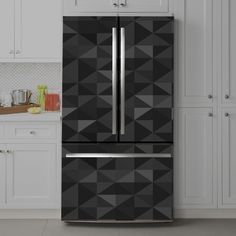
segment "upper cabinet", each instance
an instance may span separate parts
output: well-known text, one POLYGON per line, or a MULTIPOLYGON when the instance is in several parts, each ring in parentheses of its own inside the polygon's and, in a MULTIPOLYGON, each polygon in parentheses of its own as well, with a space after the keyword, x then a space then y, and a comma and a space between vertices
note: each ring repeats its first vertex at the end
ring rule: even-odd
POLYGON ((169 0, 128 0, 119 0, 119 12, 153 12, 168 13, 169 9, 169 0))
POLYGON ((0 56, 0 60, 10 59, 13 57, 14 49, 14 0, 1 0, 0 3, 0 27, 1 31, 0 56))
POLYGON ((96 13, 109 13, 107 14, 122 13, 163 13, 167 14, 170 11, 173 0, 145 0, 147 1, 139 0, 98 0, 100 1, 92 0, 64 0, 64 15, 76 15, 85 13, 92 13, 96 15, 96 13))
POLYGON ((216 95, 215 86, 215 82, 213 78, 213 4, 214 0, 175 0, 175 7, 176 29, 176 74, 176 84, 178 97, 177 100, 177 106, 182 107, 204 107, 212 105, 216 95))
POLYGON ((236 0, 223 0, 222 3, 222 82, 221 86, 222 90, 221 93, 222 98, 221 100, 223 105, 236 105, 236 68, 235 64, 236 58, 236 26, 235 28, 236 17, 235 13, 236 9, 236 0))
POLYGON ((119 5, 119 1, 117 0, 93 0, 64 0, 64 15, 70 15, 74 13, 77 14, 78 12, 82 12, 86 13, 95 12, 105 13, 106 12, 111 13, 115 13, 118 11, 119 5))
POLYGON ((61 26, 62 22, 61 15, 62 15, 61 2, 57 0, 4 0, 0 4, 0 25, 3 38, 1 41, 0 50, 0 62, 6 62, 10 61, 17 62, 51 62, 60 62, 61 60, 62 31, 61 26))

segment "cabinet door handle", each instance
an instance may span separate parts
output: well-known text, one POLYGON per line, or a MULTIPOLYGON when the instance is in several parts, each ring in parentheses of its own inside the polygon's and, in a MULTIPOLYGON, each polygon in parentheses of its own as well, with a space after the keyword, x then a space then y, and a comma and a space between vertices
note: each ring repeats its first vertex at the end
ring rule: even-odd
POLYGON ((10 50, 9 54, 14 54, 14 50, 10 50))
POLYGON ((37 133, 34 131, 30 131, 31 136, 32 135, 35 135, 37 133))
POLYGON ((225 117, 229 117, 230 115, 230 114, 226 112, 225 115, 225 117))
POLYGON ((118 7, 118 4, 117 3, 113 3, 114 8, 115 7, 118 7))
POLYGON ((208 99, 212 99, 213 97, 210 93, 208 96, 208 99))
POLYGON ((22 51, 18 50, 17 49, 16 54, 21 54, 21 52, 22 51))
POLYGON ((210 117, 213 117, 213 113, 208 113, 209 118, 210 117))
POLYGON ((121 7, 125 7, 126 5, 126 0, 119 0, 121 1, 120 5, 121 7))
POLYGON ((225 99, 229 99, 230 96, 227 94, 225 95, 225 99))
POLYGON ((7 150, 6 153, 9 154, 13 152, 11 150, 7 150))
POLYGON ((75 5, 77 8, 78 4, 78 0, 75 0, 75 5))
POLYGON ((4 150, 0 150, 0 154, 2 154, 6 152, 4 150))

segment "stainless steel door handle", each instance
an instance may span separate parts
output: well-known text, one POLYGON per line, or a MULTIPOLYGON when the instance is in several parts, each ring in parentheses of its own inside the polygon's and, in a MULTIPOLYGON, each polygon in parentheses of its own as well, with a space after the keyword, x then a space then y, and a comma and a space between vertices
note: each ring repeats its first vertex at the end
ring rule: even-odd
POLYGON ((120 134, 123 135, 125 134, 125 28, 122 27, 120 30, 120 51, 121 49, 120 58, 120 93, 121 97, 120 106, 120 116, 121 114, 120 121, 120 134))
POLYGON ((112 133, 114 136, 117 132, 117 28, 112 28, 112 133))

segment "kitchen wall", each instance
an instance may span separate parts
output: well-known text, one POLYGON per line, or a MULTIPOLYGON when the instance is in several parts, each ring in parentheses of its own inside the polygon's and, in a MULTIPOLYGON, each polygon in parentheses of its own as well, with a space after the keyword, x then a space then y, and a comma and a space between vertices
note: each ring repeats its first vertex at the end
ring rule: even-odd
POLYGON ((62 65, 59 63, 0 63, 0 92, 5 91, 10 91, 14 89, 30 89, 33 93, 32 102, 35 102, 37 85, 42 84, 46 84, 49 88, 59 90, 61 91, 62 83, 62 75, 61 77, 62 65))

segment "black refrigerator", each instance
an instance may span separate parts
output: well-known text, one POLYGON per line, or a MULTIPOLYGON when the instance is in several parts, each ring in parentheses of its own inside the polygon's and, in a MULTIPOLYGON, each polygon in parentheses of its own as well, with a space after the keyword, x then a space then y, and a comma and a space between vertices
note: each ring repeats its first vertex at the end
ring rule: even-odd
POLYGON ((63 36, 63 117, 62 140, 62 220, 67 221, 92 222, 168 222, 173 220, 173 91, 174 78, 173 74, 174 62, 173 58, 174 46, 174 17, 73 17, 64 17, 63 36))

